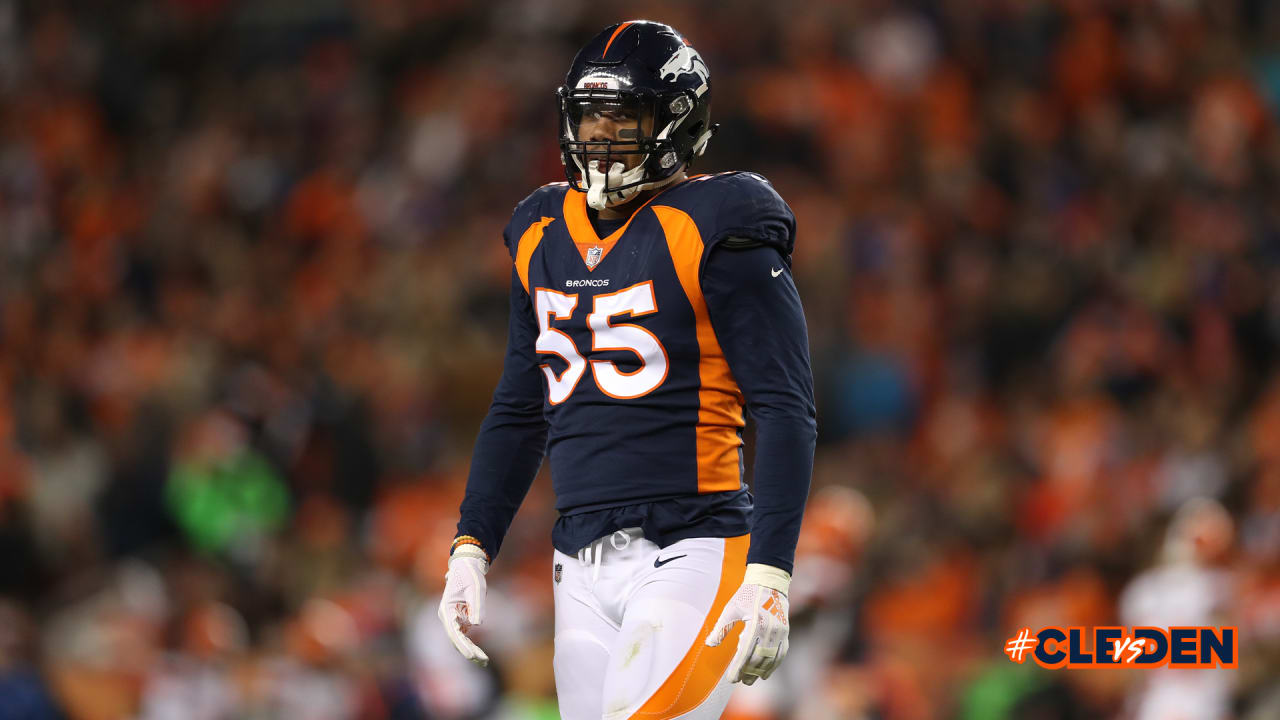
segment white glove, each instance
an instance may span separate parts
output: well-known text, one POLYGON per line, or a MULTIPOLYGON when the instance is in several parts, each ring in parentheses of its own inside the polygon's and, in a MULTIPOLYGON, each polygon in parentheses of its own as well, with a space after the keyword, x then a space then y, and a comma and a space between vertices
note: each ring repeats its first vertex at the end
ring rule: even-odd
POLYGON ((487 585, 485 578, 488 563, 484 551, 474 545, 460 545, 451 553, 446 582, 438 612, 439 617, 451 642, 465 658, 481 666, 487 666, 489 659, 486 653, 467 637, 471 628, 482 623, 487 585))
POLYGON ((726 672, 730 681, 751 685, 759 678, 767 679, 786 656, 789 646, 788 593, 790 574, 778 568, 761 564, 748 564, 742 585, 726 606, 706 640, 706 646, 715 647, 721 644, 735 624, 742 622, 744 626, 739 637, 737 650, 726 672))

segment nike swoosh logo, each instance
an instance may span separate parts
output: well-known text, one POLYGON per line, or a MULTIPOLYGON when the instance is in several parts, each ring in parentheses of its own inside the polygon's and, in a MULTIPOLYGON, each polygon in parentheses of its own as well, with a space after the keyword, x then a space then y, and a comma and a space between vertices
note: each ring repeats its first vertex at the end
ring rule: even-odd
POLYGON ((783 271, 781 268, 777 269, 771 268, 771 275, 775 278, 779 276, 783 271))
POLYGON ((670 562, 687 556, 685 555, 680 555, 672 557, 665 560, 659 558, 655 558, 654 565, 655 568, 658 568, 670 562))

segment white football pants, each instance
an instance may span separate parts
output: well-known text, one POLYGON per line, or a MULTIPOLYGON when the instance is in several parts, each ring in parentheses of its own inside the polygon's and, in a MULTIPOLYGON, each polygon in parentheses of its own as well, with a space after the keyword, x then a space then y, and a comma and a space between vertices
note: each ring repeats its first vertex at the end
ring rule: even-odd
POLYGON ((562 720, 713 720, 721 716, 733 687, 722 677, 737 647, 738 628, 717 648, 707 648, 704 642, 717 618, 742 582, 750 536, 731 538, 696 538, 679 541, 663 549, 643 537, 636 527, 598 539, 574 557, 554 552, 555 643, 554 672, 562 720))

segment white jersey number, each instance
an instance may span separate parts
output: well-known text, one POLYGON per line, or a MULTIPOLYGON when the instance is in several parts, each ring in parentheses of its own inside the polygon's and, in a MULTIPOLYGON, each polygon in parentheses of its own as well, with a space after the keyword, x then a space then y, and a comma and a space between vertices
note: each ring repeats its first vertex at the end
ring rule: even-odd
MULTIPOLYGON (((586 322, 592 334, 592 351, 620 350, 634 352, 641 362, 639 369, 624 373, 612 361, 592 360, 590 364, 597 385, 604 394, 619 399, 629 399, 643 396, 660 386, 665 380, 669 365, 665 350, 656 336, 638 325, 622 323, 612 324, 609 319, 622 314, 635 318, 657 312, 656 300, 651 280, 612 293, 596 296, 586 322)), ((569 320, 578 302, 578 294, 571 295, 536 287, 534 301, 540 332, 535 344, 537 353, 558 355, 569 366, 558 378, 547 364, 540 365, 548 382, 550 404, 560 404, 569 398, 588 365, 568 335, 550 326, 552 315, 558 320, 569 320)))
POLYGON ((585 372, 586 363, 568 334, 550 327, 552 314, 559 320, 569 320, 577 304, 578 295, 561 293, 543 288, 535 288, 535 309, 540 331, 535 344, 536 353, 557 355, 568 364, 568 368, 558 378, 547 363, 540 366, 548 382, 550 404, 559 404, 568 398, 585 372))

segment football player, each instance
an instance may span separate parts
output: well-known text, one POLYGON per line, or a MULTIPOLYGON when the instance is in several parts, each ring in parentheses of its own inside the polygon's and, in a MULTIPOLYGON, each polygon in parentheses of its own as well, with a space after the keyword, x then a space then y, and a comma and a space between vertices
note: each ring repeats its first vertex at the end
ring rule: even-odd
POLYGON ((541 187, 517 206, 503 236, 512 257, 509 334, 503 373, 477 440, 438 615, 461 654, 483 665, 489 659, 467 634, 483 621, 487 571, 545 455, 549 455, 559 518, 554 529, 555 675, 560 711, 565 720, 719 718, 734 685, 768 677, 788 653, 788 586, 812 466, 816 427, 805 318, 789 267, 796 229, 792 211, 762 176, 744 172, 690 176, 688 168, 712 138, 710 72, 698 52, 674 28, 655 22, 631 21, 606 28, 578 53, 560 90, 560 145, 568 181, 541 187), (745 486, 742 448, 745 407, 756 423, 754 498, 745 486))

